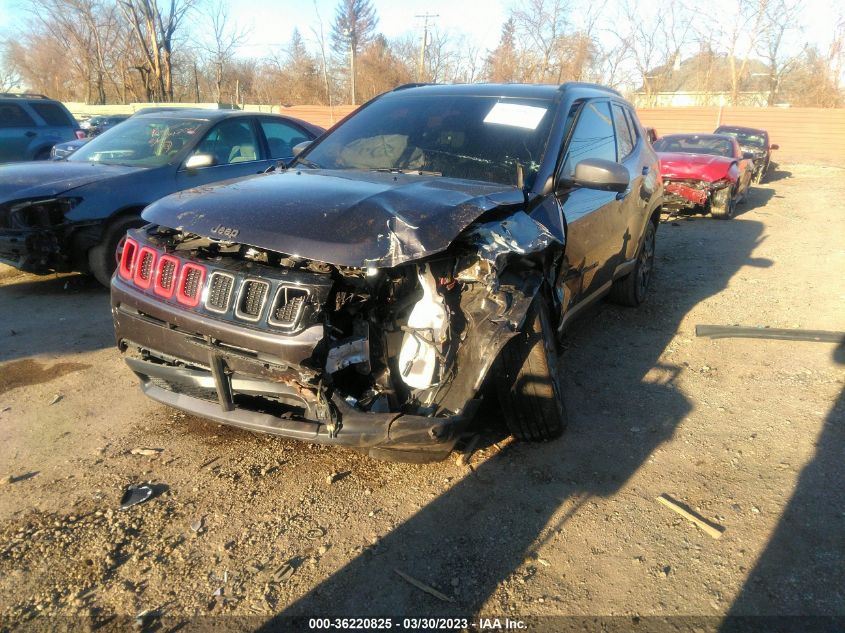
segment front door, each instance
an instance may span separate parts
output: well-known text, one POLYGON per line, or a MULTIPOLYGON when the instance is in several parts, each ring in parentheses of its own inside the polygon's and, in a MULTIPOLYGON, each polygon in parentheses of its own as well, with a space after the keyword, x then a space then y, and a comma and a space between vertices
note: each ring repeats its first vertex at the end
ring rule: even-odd
POLYGON ((189 156, 196 154, 208 154, 214 157, 214 163, 210 166, 188 170, 182 167, 176 175, 180 190, 230 179, 263 173, 274 161, 267 158, 261 144, 253 117, 237 117, 222 121, 210 130, 189 156))

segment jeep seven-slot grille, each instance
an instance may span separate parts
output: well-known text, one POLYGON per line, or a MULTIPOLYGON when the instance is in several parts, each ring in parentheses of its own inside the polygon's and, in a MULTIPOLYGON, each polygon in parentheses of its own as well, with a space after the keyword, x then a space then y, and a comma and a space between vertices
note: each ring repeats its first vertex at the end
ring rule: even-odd
POLYGON ((300 316, 308 297, 308 293, 305 289, 283 286, 278 289, 271 311, 268 321, 271 325, 282 327, 291 328, 295 326, 300 316))
POLYGON ((155 258, 155 254, 150 251, 144 251, 142 254, 138 273, 139 277, 145 280, 149 280, 152 273, 152 269, 155 258))
POLYGON ((269 289, 269 283, 262 281, 250 279, 243 282, 240 291, 238 303, 236 307, 236 315, 244 320, 257 321, 260 317, 269 289))
POLYGON ((173 286, 176 269, 176 263, 170 260, 166 260, 162 263, 159 281, 159 286, 165 290, 170 290, 173 286))
POLYGON ((192 298, 196 297, 199 289, 199 285, 203 276, 201 270, 196 268, 190 268, 185 275, 182 291, 185 296, 192 298))
POLYGON ((206 307, 210 310, 217 312, 225 312, 228 310, 231 293, 234 283, 234 279, 231 275, 220 272, 213 272, 210 277, 206 302, 206 307))

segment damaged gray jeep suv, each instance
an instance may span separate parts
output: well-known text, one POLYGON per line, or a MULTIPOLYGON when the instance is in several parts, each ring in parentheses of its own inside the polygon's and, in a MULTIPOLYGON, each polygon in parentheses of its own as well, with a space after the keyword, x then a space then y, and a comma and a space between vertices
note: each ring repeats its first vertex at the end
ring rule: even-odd
POLYGON ((421 461, 445 458, 469 422, 484 393, 497 395, 510 430, 521 439, 542 440, 558 436, 566 424, 556 353, 557 338, 578 310, 608 293, 619 302, 635 306, 645 299, 654 261, 655 236, 662 197, 658 161, 631 106, 614 91, 594 85, 572 83, 559 86, 515 85, 418 85, 403 87, 374 99, 273 173, 176 193, 149 206, 142 215, 149 225, 129 232, 119 249, 119 265, 112 281, 112 308, 118 345, 147 394, 160 402, 228 425, 314 442, 347 445, 384 459, 421 461))

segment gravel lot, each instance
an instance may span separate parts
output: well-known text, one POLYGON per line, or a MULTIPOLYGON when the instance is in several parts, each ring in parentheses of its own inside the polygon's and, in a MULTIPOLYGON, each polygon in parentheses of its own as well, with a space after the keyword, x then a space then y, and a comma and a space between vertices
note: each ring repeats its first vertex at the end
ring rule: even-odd
POLYGON ((570 330, 563 355, 570 427, 562 439, 539 446, 512 442, 500 431, 494 414, 480 420, 481 446, 466 466, 454 459, 422 466, 378 462, 344 449, 330 449, 232 430, 176 412, 144 398, 114 347, 107 292, 83 276, 34 277, 0 266, 0 477, 0 630, 45 629, 60 622, 97 629, 150 609, 142 625, 154 628, 156 615, 189 629, 200 616, 230 614, 248 619, 216 618, 234 628, 270 628, 288 616, 445 616, 522 618, 532 631, 561 628, 549 615, 625 616, 615 621, 629 624, 647 616, 708 616, 695 622, 701 630, 718 627, 724 614, 845 615, 845 391, 845 350, 828 343, 695 338, 695 324, 736 324, 845 331, 845 169, 784 164, 728 222, 699 217, 663 223, 658 232, 658 273, 648 302, 639 311, 601 304, 570 330), (655 501, 665 492, 725 529, 718 540, 655 501), (157 497, 127 511, 117 509, 126 484, 156 483, 157 497), (397 570, 444 594, 440 599, 404 580, 397 570))

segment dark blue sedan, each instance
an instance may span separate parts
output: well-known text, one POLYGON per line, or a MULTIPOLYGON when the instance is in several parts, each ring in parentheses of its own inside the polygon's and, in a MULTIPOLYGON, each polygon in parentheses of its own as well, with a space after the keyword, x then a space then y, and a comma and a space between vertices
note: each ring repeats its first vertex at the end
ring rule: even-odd
POLYGON ((189 109, 137 115, 95 138, 61 161, 0 165, 0 262, 37 274, 73 271, 90 272, 106 286, 115 268, 115 249, 127 230, 144 224, 139 215, 145 206, 168 194, 220 181, 259 174, 279 162, 291 159, 294 145, 317 138, 324 130, 303 121, 278 115, 227 111, 189 109))

